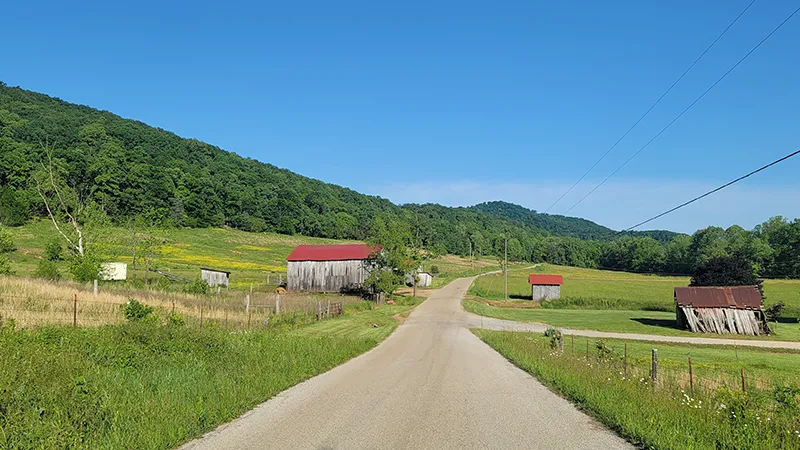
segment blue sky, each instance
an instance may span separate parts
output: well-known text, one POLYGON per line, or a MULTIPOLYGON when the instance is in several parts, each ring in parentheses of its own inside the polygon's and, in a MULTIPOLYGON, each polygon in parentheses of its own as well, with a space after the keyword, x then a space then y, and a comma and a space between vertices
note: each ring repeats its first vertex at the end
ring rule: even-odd
MULTIPOLYGON (((191 8, 159 2, 115 3, 14 2, 4 5, 0 41, 4 43, 0 81, 135 119, 303 174, 401 202, 435 202, 456 206, 494 199, 511 201, 538 210, 544 210, 600 156, 732 20, 750 0, 654 2, 393 2, 195 2, 191 8)), ((800 147, 800 47, 799 14, 627 167, 570 213, 622 229, 800 147)), ((550 212, 561 213, 639 148, 798 6, 794 2, 759 0, 657 108, 577 188, 550 212)), ((753 226, 773 215, 800 216, 800 156, 717 195, 650 224, 654 227, 689 232, 709 224, 753 226)))

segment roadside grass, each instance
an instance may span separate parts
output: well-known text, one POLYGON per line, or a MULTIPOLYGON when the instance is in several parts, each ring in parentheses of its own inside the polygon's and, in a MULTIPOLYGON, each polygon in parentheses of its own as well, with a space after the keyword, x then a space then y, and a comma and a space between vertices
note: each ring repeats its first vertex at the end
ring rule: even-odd
POLYGON ((472 330, 475 334, 517 366, 528 372, 554 391, 562 395, 636 445, 645 448, 672 449, 733 449, 800 448, 800 426, 798 396, 800 389, 796 375, 798 368, 798 353, 747 349, 713 348, 655 343, 628 343, 628 359, 627 378, 622 362, 622 343, 618 341, 592 342, 588 359, 583 352, 573 355, 568 343, 563 354, 552 348, 547 337, 526 333, 480 330, 472 330), (655 390, 650 382, 648 351, 654 347, 659 349, 659 386, 655 390), (689 388, 687 360, 690 354, 693 358, 696 380, 693 391, 689 388), (736 371, 745 367, 747 392, 741 392, 741 384, 737 385, 736 371))
POLYGON ((260 328, 235 332, 213 325, 201 327, 171 324, 148 319, 94 328, 50 326, 33 329, 16 329, 8 319, 0 327, 0 448, 171 448, 234 418, 291 386, 328 370, 373 347, 395 329, 398 323, 392 316, 414 306, 413 300, 398 305, 377 307, 365 310, 365 306, 350 305, 345 316, 286 331, 260 328))
MULTIPOLYGON (((531 293, 527 277, 531 273, 551 273, 564 275, 564 283, 561 289, 561 299, 543 302, 541 308, 564 309, 583 309, 600 310, 604 309, 661 311, 674 312, 674 288, 689 285, 689 277, 671 277, 569 267, 544 264, 532 270, 510 270, 508 281, 510 299, 530 299, 531 293)), ((800 318, 800 280, 765 280, 764 285, 767 306, 782 300, 787 306, 782 316, 786 318, 800 318)), ((470 294, 489 300, 504 300, 503 276, 498 274, 479 277, 470 289, 470 294)))
POLYGON ((700 334, 678 329, 674 312, 630 310, 618 310, 556 309, 507 307, 514 305, 494 306, 474 298, 465 298, 462 304, 467 311, 488 317, 521 322, 535 322, 564 328, 654 335, 740 339, 760 339, 769 340, 800 341, 800 325, 796 322, 770 322, 769 326, 774 333, 768 336, 727 335, 706 333, 700 334))

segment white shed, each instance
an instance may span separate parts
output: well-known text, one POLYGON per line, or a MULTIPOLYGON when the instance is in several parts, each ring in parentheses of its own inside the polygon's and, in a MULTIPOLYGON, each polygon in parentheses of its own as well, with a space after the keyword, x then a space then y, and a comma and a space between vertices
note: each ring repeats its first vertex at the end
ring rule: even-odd
POLYGON ((127 279, 127 264, 118 262, 108 262, 102 264, 101 271, 101 279, 105 281, 121 281, 127 279))
MULTIPOLYGON (((417 272, 417 282, 416 286, 422 288, 431 286, 433 276, 428 272, 417 272)), ((413 274, 409 273, 406 278, 406 283, 409 285, 413 285, 413 274)))
POLYGON ((205 281, 211 287, 217 286, 219 285, 227 287, 229 286, 229 279, 231 272, 214 269, 206 268, 201 268, 201 279, 205 281))

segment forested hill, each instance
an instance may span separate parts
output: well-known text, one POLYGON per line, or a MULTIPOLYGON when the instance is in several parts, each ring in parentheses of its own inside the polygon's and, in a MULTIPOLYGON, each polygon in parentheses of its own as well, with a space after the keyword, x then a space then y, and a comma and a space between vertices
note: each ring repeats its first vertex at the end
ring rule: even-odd
POLYGON ((48 143, 61 168, 64 179, 82 199, 97 203, 111 218, 119 221, 149 210, 164 211, 177 226, 204 227, 225 225, 250 231, 272 231, 338 238, 364 239, 374 218, 400 218, 416 223, 431 244, 443 244, 450 251, 462 251, 476 231, 487 241, 508 227, 523 240, 547 234, 604 239, 613 236, 612 230, 582 219, 540 215, 535 221, 480 207, 469 209, 419 205, 396 206, 387 200, 298 175, 292 172, 234 154, 196 140, 182 138, 172 133, 85 106, 75 105, 45 95, 2 85, 0 89, 0 197, 1 220, 6 223, 20 223, 32 215, 42 215, 42 205, 31 185, 31 177, 43 159, 42 143, 48 143))
MULTIPOLYGON (((478 204, 469 208, 493 215, 507 218, 534 228, 541 229, 556 235, 576 237, 582 239, 610 240, 622 236, 619 232, 585 219, 558 215, 543 214, 518 205, 501 201, 495 201, 478 204)), ((661 242, 669 242, 679 233, 663 230, 655 230, 653 231, 638 231, 621 234, 642 237, 651 237, 661 242)))

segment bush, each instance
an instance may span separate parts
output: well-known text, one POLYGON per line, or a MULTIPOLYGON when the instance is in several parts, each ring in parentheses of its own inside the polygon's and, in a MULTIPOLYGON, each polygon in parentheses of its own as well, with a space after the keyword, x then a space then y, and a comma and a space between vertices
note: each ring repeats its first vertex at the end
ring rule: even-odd
POLYGON ((186 322, 184 318, 178 314, 173 312, 168 317, 168 323, 173 326, 183 326, 187 323, 186 322))
POLYGON ((776 322, 785 308, 785 302, 780 301, 764 309, 765 315, 768 321, 776 322))
POLYGON ((429 270, 432 275, 437 276, 440 274, 440 270, 438 266, 436 265, 431 265, 429 270))
POLYGON ((16 249, 13 242, 13 238, 10 232, 4 228, 5 227, 0 226, 0 254, 14 252, 16 249))
POLYGON ((11 275, 15 273, 11 267, 10 261, 6 257, 1 254, 0 255, 0 275, 11 275))
POLYGON ((200 295, 204 295, 208 294, 210 287, 206 281, 199 278, 197 278, 194 282, 186 284, 183 288, 184 293, 200 295))
POLYGON ((82 257, 76 256, 72 259, 69 270, 72 275, 74 280, 80 283, 86 283, 100 279, 102 265, 93 258, 89 256, 82 257))
POLYGON ((123 311, 125 318, 129 321, 133 322, 140 321, 150 316, 153 312, 154 308, 141 303, 134 299, 130 299, 128 303, 124 306, 123 311))
POLYGON ((47 259, 41 259, 38 264, 34 274, 35 277, 51 281, 58 281, 61 279, 61 275, 55 262, 51 260, 47 259))
POLYGON ((63 260, 62 247, 60 241, 57 239, 52 239, 45 244, 45 256, 46 260, 51 261, 59 261, 63 260))

